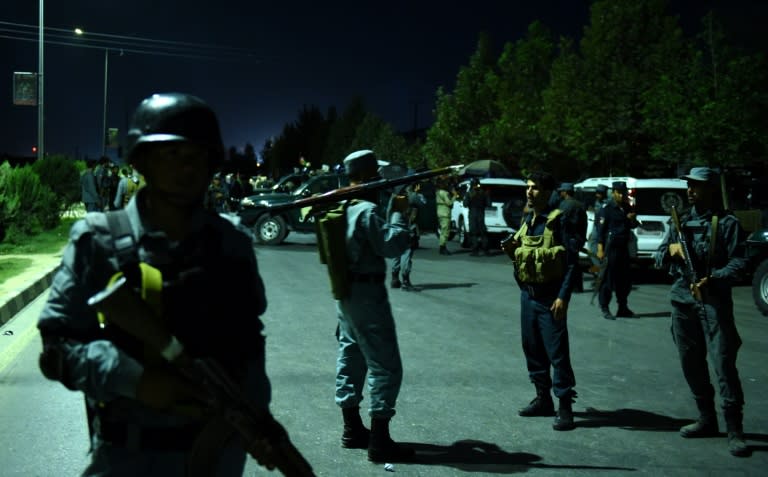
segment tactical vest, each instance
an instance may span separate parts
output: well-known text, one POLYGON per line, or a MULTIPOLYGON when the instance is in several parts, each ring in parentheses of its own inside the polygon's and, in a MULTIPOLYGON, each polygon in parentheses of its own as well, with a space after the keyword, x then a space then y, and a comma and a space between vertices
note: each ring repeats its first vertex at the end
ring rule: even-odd
POLYGON ((525 221, 515 235, 514 240, 521 244, 515 249, 513 261, 520 281, 529 284, 541 284, 554 282, 563 278, 565 271, 566 251, 564 246, 557 243, 553 231, 556 225, 555 221, 560 217, 561 212, 558 208, 548 214, 543 235, 533 236, 526 236, 528 225, 525 221))
POLYGON ((139 176, 137 180, 133 177, 127 177, 126 190, 123 197, 123 208, 129 203, 130 199, 134 196, 138 189, 144 185, 143 177, 139 176))
POLYGON ((348 224, 347 208, 357 202, 356 200, 349 200, 329 206, 322 206, 310 212, 316 218, 315 223, 319 257, 321 263, 327 266, 333 297, 338 300, 346 298, 349 293, 349 282, 346 243, 346 237, 348 224))

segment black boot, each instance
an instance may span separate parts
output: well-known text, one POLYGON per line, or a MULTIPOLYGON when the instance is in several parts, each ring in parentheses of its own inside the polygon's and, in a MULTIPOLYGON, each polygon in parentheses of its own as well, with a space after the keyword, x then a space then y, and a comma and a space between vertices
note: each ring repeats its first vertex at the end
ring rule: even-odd
POLYGON ((409 275, 404 275, 403 277, 402 284, 403 290, 408 291, 410 291, 414 289, 414 288, 411 282, 410 283, 409 275))
POLYGON ((359 407, 342 408, 344 425, 343 434, 341 440, 341 444, 343 448, 356 449, 364 449, 368 448, 370 432, 363 424, 359 412, 359 407))
POLYGON ((614 315, 612 315, 608 307, 606 306, 601 308, 602 317, 608 320, 614 320, 616 319, 614 315))
POLYGON ((621 305, 620 303, 616 315, 616 317, 625 318, 631 318, 635 316, 635 313, 631 310, 630 310, 626 304, 621 305))
POLYGON ((751 452, 747 444, 746 444, 742 426, 743 416, 742 412, 740 408, 726 408, 724 412, 727 430, 729 451, 733 456, 742 457, 749 456, 751 452))
POLYGON ((559 398, 559 408, 553 424, 553 429, 560 431, 571 430, 575 428, 572 407, 573 398, 570 396, 559 398))
POLYGON ((439 249, 439 254, 442 255, 451 255, 451 254, 447 249, 446 245, 441 245, 439 249))
POLYGON ((684 426, 680 429, 681 436, 685 438, 692 438, 715 437, 719 435, 718 425, 714 402, 712 399, 697 399, 696 402, 700 415, 697 421, 691 424, 684 426))
POLYGON ((414 454, 414 450, 394 442, 389 435, 389 426, 390 418, 371 418, 371 431, 370 440, 368 446, 368 460, 374 462, 400 462, 410 460, 414 454))
POLYGON ((399 278, 399 272, 392 272, 391 288, 401 288, 402 283, 401 282, 399 278))
POLYGON ((544 416, 551 416, 555 414, 553 401, 549 390, 537 385, 536 388, 536 397, 526 407, 519 410, 518 414, 523 417, 544 416))

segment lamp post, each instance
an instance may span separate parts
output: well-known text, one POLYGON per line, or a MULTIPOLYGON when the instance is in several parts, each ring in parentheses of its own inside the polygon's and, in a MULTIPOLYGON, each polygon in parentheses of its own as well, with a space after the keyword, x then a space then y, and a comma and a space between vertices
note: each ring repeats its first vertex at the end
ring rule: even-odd
MULTIPOLYGON (((108 68, 109 48, 104 48, 104 71, 103 94, 102 124, 100 138, 102 148, 101 152, 102 157, 106 156, 106 150, 107 144, 106 137, 107 131, 106 127, 107 115, 107 103, 108 81, 108 68)), ((84 31, 80 28, 75 28, 74 33, 79 36, 84 35, 84 31)))
POLYGON ((44 158, 44 0, 39 0, 39 38, 38 61, 38 76, 37 80, 38 86, 38 95, 37 99, 38 107, 38 127, 37 150, 37 160, 44 158))

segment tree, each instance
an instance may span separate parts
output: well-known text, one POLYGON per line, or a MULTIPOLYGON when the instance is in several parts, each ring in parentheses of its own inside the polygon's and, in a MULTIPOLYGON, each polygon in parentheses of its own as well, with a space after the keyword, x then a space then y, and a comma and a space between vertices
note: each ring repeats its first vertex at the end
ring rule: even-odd
POLYGON ((592 175, 600 173, 623 174, 639 170, 644 172, 652 144, 642 116, 644 95, 673 64, 680 56, 684 43, 676 18, 665 15, 666 0, 596 0, 591 7, 589 25, 585 27, 578 55, 566 50, 553 67, 552 82, 546 96, 547 135, 556 141, 552 146, 564 148, 564 152, 579 161, 579 165, 592 175))
POLYGON ((366 107, 364 101, 361 97, 355 96, 350 102, 339 118, 329 124, 328 136, 323 155, 323 163, 330 165, 340 164, 347 155, 355 150, 351 147, 355 139, 358 126, 362 123, 367 113, 366 107))
POLYGON ((499 114, 492 82, 489 76, 495 66, 495 60, 492 53, 490 40, 487 34, 480 34, 476 51, 470 58, 468 65, 461 68, 457 76, 456 85, 452 93, 448 93, 442 88, 438 89, 436 103, 436 121, 427 133, 427 138, 422 151, 429 167, 437 167, 460 163, 467 163, 479 159, 494 158, 487 136, 483 129, 494 123, 499 114))

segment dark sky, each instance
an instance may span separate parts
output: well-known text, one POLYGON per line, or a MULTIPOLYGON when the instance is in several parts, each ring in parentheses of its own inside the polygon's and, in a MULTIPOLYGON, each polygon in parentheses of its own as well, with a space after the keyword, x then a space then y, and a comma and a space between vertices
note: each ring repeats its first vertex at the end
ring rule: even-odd
MULTIPOLYGON (((241 148, 249 141, 259 151, 267 137, 279 134, 284 124, 295 119, 303 105, 317 105, 323 112, 331 105, 342 111, 354 94, 364 96, 367 107, 399 130, 430 126, 435 91, 441 85, 451 89, 458 71, 475 49, 478 32, 487 31, 498 46, 521 37, 529 23, 538 18, 560 35, 577 36, 588 19, 588 0, 568 0, 440 2, 435 1, 339 2, 284 1, 280 2, 176 0, 48 0, 45 4, 45 26, 69 30, 79 26, 87 32, 240 48, 253 54, 233 62, 114 52, 109 57, 107 127, 118 127, 123 134, 130 113, 140 100, 153 92, 180 91, 193 93, 208 101, 218 112, 226 145, 241 148)), ((45 49, 45 152, 95 157, 100 154, 104 72, 104 50, 50 44, 45 49)), ((0 38, 0 153, 29 154, 37 139, 37 107, 12 105, 12 72, 38 70, 38 43, 0 38)), ((38 25, 38 0, 1 0, 0 22, 38 25)), ((675 1, 679 9, 681 4, 699 4, 693 15, 700 15, 703 2, 675 1)), ((734 0, 760 9, 758 0, 734 0)), ((84 41, 72 35, 72 42, 84 41)))

